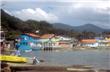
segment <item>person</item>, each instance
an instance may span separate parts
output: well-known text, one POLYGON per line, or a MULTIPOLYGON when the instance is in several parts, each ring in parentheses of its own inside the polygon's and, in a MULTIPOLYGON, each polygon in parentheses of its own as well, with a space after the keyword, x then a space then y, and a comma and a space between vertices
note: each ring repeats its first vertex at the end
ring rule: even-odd
POLYGON ((10 55, 21 56, 21 54, 19 50, 18 49, 17 47, 16 50, 10 55))
POLYGON ((7 43, 7 47, 9 50, 11 46, 10 43, 7 43))
POLYGON ((5 44, 5 50, 9 50, 10 48, 10 44, 11 43, 7 42, 5 44))
POLYGON ((21 54, 19 50, 16 50, 15 53, 16 56, 21 56, 21 54))
POLYGON ((35 56, 33 59, 33 64, 35 64, 40 63, 40 62, 35 56))

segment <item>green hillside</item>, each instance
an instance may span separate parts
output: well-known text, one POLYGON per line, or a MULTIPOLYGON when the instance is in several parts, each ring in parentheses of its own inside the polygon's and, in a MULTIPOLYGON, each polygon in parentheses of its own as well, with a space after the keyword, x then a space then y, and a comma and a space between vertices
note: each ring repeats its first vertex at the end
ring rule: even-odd
POLYGON ((23 21, 15 17, 10 15, 7 13, 2 9, 1 10, 1 24, 2 30, 4 30, 6 34, 6 39, 11 40, 9 39, 14 39, 20 34, 30 32, 35 33, 37 29, 38 30, 40 31, 39 34, 52 33, 59 35, 74 36, 77 34, 77 33, 72 30, 68 30, 60 29, 53 28, 53 25, 45 21, 39 21, 31 20, 23 21))

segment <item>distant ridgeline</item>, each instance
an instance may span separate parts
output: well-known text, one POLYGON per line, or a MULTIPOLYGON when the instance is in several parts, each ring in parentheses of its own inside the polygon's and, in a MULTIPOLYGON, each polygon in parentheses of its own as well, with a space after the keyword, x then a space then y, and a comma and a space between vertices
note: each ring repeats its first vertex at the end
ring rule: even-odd
MULTIPOLYGON (((72 29, 72 28, 67 29, 63 26, 61 26, 65 28, 61 28, 55 27, 55 24, 51 24, 45 21, 39 21, 31 20, 23 21, 18 18, 15 17, 10 15, 7 13, 2 9, 1 10, 1 27, 4 32, 5 30, 5 35, 7 40, 12 40, 14 39, 19 35, 23 33, 28 33, 26 32, 32 33, 30 32, 35 33, 37 29, 38 31, 39 29, 39 33, 40 35, 48 33, 52 34, 50 33, 58 35, 63 35, 73 37, 79 38, 80 37, 84 37, 82 36, 89 38, 90 36, 90 38, 95 36, 96 34, 95 32, 89 31, 90 32, 85 31, 81 32, 76 32, 79 30, 75 30, 75 28, 72 29)), ((104 33, 106 33, 105 31, 104 33)))

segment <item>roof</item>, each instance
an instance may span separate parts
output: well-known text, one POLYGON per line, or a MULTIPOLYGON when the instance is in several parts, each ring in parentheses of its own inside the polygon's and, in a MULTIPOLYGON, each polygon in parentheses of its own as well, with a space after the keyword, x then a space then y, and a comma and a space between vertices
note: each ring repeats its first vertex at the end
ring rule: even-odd
POLYGON ((40 38, 40 36, 36 34, 32 33, 25 33, 25 34, 36 38, 40 38))
POLYGON ((96 39, 83 39, 79 42, 84 43, 95 43, 96 41, 96 39))
POLYGON ((40 37, 41 38, 45 38, 43 39, 47 38, 51 38, 55 36, 54 34, 45 34, 40 37))

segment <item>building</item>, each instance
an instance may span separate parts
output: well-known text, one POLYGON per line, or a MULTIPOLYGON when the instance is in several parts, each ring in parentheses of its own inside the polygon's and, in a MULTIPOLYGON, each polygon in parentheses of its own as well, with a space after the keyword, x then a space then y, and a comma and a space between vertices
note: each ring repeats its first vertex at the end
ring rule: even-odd
POLYGON ((59 37, 54 34, 45 34, 40 37, 41 39, 42 44, 41 42, 42 46, 42 48, 45 49, 54 49, 59 47, 58 43, 60 39, 58 38, 59 37))
POLYGON ((80 46, 87 47, 97 47, 98 45, 98 44, 96 40, 97 39, 83 39, 81 40, 80 41, 80 46))
POLYGON ((106 35, 105 39, 106 43, 107 44, 105 45, 110 47, 110 35, 106 35))
POLYGON ((57 38, 56 37, 54 34, 45 34, 41 36, 36 34, 30 33, 24 33, 26 34, 22 34, 15 40, 17 41, 16 45, 16 49, 17 48, 20 50, 29 50, 33 49, 34 50, 41 49, 45 49, 52 48, 50 49, 54 48, 57 48, 58 46, 57 42, 60 40, 57 38))
POLYGON ((95 38, 98 44, 98 46, 106 46, 104 47, 110 46, 110 36, 108 35, 107 35, 103 37, 97 37, 95 38))
POLYGON ((39 37, 40 39, 40 36, 33 33, 24 33, 26 34, 22 34, 15 40, 17 41, 16 46, 17 49, 22 50, 31 50, 37 48, 35 49, 40 49, 40 46, 38 46, 39 41, 40 43, 39 37))
POLYGON ((61 36, 57 36, 54 34, 45 34, 41 36, 42 44, 42 48, 50 48, 54 49, 59 48, 72 48, 75 44, 74 43, 76 42, 73 42, 77 40, 76 39, 68 37, 61 36))
POLYGON ((76 46, 77 46, 78 40, 74 38, 62 36, 59 36, 59 40, 60 38, 59 43, 59 47, 64 48, 72 48, 76 46))
POLYGON ((39 35, 31 33, 24 33, 26 34, 22 34, 15 40, 17 41, 16 45, 16 49, 17 48, 21 50, 27 50, 36 49, 34 50, 39 49, 50 49, 65 48, 72 48, 75 44, 74 43, 75 39, 73 38, 61 36, 57 36, 54 34, 49 34, 39 35))

